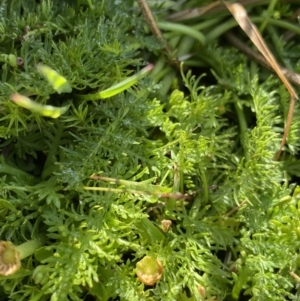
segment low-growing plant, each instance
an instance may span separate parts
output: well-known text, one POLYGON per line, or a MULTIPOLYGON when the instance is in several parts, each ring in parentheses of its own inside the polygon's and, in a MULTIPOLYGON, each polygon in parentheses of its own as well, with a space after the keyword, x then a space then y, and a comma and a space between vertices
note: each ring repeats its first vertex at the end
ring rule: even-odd
MULTIPOLYGON (((1 63, 0 100, 0 142, 2 153, 0 160, 0 239, 0 300, 58 301, 63 300, 167 300, 249 300, 254 301, 277 300, 299 300, 299 189, 297 185, 299 161, 297 155, 299 148, 299 104, 296 109, 281 161, 273 160, 279 148, 289 105, 289 94, 279 80, 218 37, 234 25, 229 12, 222 8, 219 14, 203 18, 173 23, 174 27, 162 20, 199 5, 198 1, 148 1, 161 30, 170 31, 164 34, 165 41, 150 34, 144 18, 136 1, 3 0, 0 4, 0 59, 1 63)), ((291 16, 294 6, 273 1, 266 7, 263 1, 250 9, 250 18, 259 23, 272 50, 276 49, 279 61, 287 67, 296 66, 291 72, 297 72, 299 36, 295 24, 282 19, 291 16), (287 28, 297 35, 294 41, 284 41, 282 27, 287 28), (264 21, 266 13, 270 22, 264 21)))

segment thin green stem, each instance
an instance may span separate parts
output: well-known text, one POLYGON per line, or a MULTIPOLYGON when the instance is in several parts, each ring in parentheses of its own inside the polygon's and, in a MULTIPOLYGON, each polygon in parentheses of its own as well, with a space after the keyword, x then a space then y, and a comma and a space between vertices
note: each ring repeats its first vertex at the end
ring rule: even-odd
MULTIPOLYGON (((217 27, 210 32, 206 37, 208 43, 211 42, 223 34, 230 29, 235 27, 239 24, 233 19, 230 20, 217 27)), ((300 35, 300 27, 297 26, 289 22, 283 21, 282 20, 268 19, 268 23, 288 30, 296 33, 300 35)), ((250 18, 253 23, 260 23, 262 22, 266 19, 262 17, 252 17, 250 18)))
POLYGON ((218 17, 214 17, 216 18, 209 19, 198 24, 192 27, 195 30, 199 31, 203 30, 207 28, 210 28, 216 24, 218 24, 224 19, 221 17, 222 18, 218 17))
POLYGON ((268 7, 266 14, 267 14, 266 17, 261 24, 259 28, 260 33, 262 33, 267 25, 268 22, 274 10, 277 3, 277 0, 271 0, 268 7))
POLYGON ((45 243, 45 237, 41 237, 40 239, 36 239, 28 241, 18 246, 16 246, 16 249, 19 251, 20 257, 21 260, 33 254, 38 248, 42 247, 45 243))
POLYGON ((144 68, 143 69, 132 76, 127 78, 124 80, 112 86, 105 90, 92 94, 82 95, 78 95, 78 98, 82 100, 94 100, 105 99, 113 96, 118 94, 132 86, 137 83, 137 81, 141 79, 146 76, 148 72, 152 70, 154 66, 153 64, 150 64, 144 68))
POLYGON ((224 23, 223 23, 219 26, 210 31, 206 36, 207 41, 208 43, 211 42, 216 39, 223 34, 232 28, 237 26, 238 24, 235 19, 230 19, 230 20, 224 23))
POLYGON ((30 179, 34 179, 35 178, 31 175, 23 171, 18 169, 5 164, 6 163, 2 163, 4 162, 0 163, 0 174, 7 174, 11 175, 16 176, 26 177, 30 179))
POLYGON ((165 76, 171 72, 172 72, 172 69, 169 67, 163 67, 165 68, 161 70, 160 73, 159 72, 155 78, 155 81, 158 82, 162 81, 165 77, 165 76))
POLYGON ((185 25, 168 22, 159 22, 157 23, 160 29, 170 31, 176 32, 193 37, 195 39, 203 46, 206 44, 206 39, 204 35, 200 32, 190 27, 185 25))
POLYGON ((202 168, 200 171, 200 174, 202 182, 203 188, 203 192, 204 204, 207 204, 209 199, 209 190, 206 174, 204 170, 202 168))
POLYGON ((94 7, 91 1, 92 0, 87 0, 87 3, 90 9, 93 10, 94 10, 94 7))
POLYGON ((53 172, 53 157, 54 159, 56 155, 60 144, 61 138, 63 133, 63 129, 62 125, 58 122, 57 125, 57 129, 55 133, 55 137, 53 141, 52 142, 51 147, 48 154, 45 162, 43 171, 41 177, 43 179, 44 179, 53 172))

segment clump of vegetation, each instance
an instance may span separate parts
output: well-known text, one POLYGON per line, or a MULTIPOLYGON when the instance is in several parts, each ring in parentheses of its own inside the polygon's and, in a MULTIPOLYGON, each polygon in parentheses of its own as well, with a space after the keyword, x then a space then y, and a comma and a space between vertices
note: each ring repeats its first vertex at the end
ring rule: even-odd
MULTIPOLYGON (((0 159, 0 237, 2 241, 0 249, 0 300, 131 300, 249 300, 253 301, 278 300, 297 300, 299 296, 299 226, 300 218, 298 177, 300 136, 300 111, 297 103, 287 142, 279 161, 274 159, 280 144, 289 106, 289 94, 278 78, 248 56, 243 54, 223 38, 225 33, 232 27, 246 51, 251 45, 226 8, 220 4, 212 6, 210 10, 198 10, 198 15, 184 14, 200 5, 198 1, 148 1, 158 26, 165 33, 163 38, 152 34, 137 2, 130 0, 118 1, 68 0, 16 1, 3 0, 0 4, 0 75, 0 142, 2 153, 0 159)), ((274 1, 247 6, 251 20, 256 24, 279 63, 289 69, 296 91, 299 60, 299 28, 293 15, 296 5, 274 1)))

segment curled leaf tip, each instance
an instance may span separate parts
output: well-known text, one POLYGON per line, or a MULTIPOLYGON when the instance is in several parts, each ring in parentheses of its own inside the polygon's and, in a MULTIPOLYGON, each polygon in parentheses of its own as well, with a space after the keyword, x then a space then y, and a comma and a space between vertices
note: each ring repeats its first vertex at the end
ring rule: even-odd
POLYGON ((0 241, 0 275, 5 276, 11 275, 18 271, 21 265, 20 256, 20 254, 16 248, 11 242, 5 241, 0 241))

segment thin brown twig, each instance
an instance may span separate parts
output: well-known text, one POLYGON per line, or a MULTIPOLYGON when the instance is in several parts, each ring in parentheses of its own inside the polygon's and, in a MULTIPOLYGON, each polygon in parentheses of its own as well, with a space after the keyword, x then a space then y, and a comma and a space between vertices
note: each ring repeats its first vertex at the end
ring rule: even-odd
MULTIPOLYGON (((201 7, 189 9, 176 13, 173 14, 167 17, 166 20, 171 21, 181 21, 195 18, 199 17, 203 15, 215 14, 217 13, 226 12, 226 7, 221 3, 217 1, 201 7)), ((248 6, 260 4, 269 3, 269 0, 242 0, 238 2, 244 6, 248 6)))
POLYGON ((274 158, 275 161, 278 161, 282 152, 284 146, 286 142, 288 134, 289 134, 289 129, 290 129, 293 117, 293 114, 295 106, 295 98, 293 97, 291 97, 288 114, 286 121, 285 128, 281 142, 280 147, 274 158))
POLYGON ((162 45, 166 56, 170 63, 174 66, 179 70, 180 70, 180 63, 176 57, 174 55, 167 42, 164 38, 153 16, 152 12, 149 7, 146 0, 137 0, 138 3, 140 7, 142 13, 152 33, 159 41, 162 45))
POLYGON ((238 23, 243 30, 256 47, 272 67, 287 89, 290 95, 290 103, 289 110, 285 126, 284 131, 279 150, 275 156, 273 160, 278 160, 280 156, 288 135, 293 117, 293 113, 295 105, 295 100, 298 99, 298 96, 292 85, 290 83, 287 78, 283 73, 274 56, 263 39, 260 33, 256 27, 249 18, 245 9, 241 4, 237 3, 229 3, 223 0, 221 0, 231 13, 238 23))
POLYGON ((228 217, 240 209, 243 205, 247 203, 247 200, 243 200, 245 201, 242 201, 242 203, 235 207, 223 216, 228 217))
MULTIPOLYGON (((191 19, 206 15, 210 15, 223 13, 227 12, 226 11, 225 7, 219 2, 217 1, 210 4, 200 7, 187 9, 173 14, 167 17, 166 20, 171 21, 182 21, 191 19)), ((260 4, 267 4, 271 1, 267 0, 240 0, 239 3, 240 4, 246 7, 249 7, 260 4)), ((280 0, 284 3, 298 3, 299 0, 280 0)))
POLYGON ((290 271, 290 275, 293 277, 294 277, 295 280, 299 283, 300 283, 300 277, 292 271, 290 271))
MULTIPOLYGON (((230 43, 238 49, 245 53, 248 56, 255 61, 267 68, 275 73, 274 69, 273 69, 265 58, 259 53, 258 53, 252 49, 250 47, 235 36, 229 32, 228 32, 224 34, 226 35, 225 36, 230 43)), ((280 68, 283 74, 293 83, 297 85, 300 85, 300 74, 296 73, 285 68, 279 65, 280 68)))

